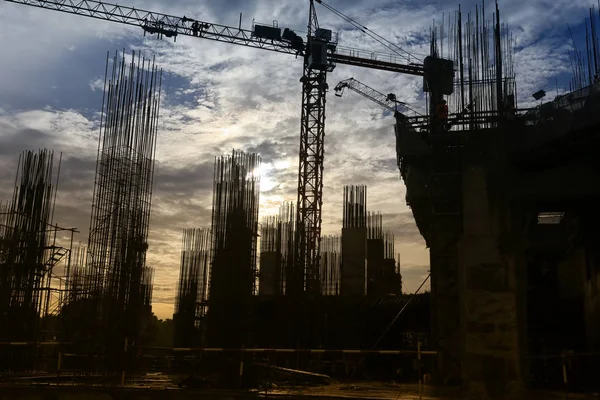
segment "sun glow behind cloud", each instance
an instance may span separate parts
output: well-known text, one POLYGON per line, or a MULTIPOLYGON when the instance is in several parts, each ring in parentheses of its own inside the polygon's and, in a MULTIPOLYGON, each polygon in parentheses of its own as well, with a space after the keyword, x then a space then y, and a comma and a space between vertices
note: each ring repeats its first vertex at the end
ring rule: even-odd
POLYGON ((281 180, 281 173, 289 172, 291 165, 291 161, 283 159, 272 162, 263 162, 259 168, 260 180, 260 213, 261 217, 265 216, 278 214, 280 205, 286 201, 295 201, 296 199, 288 196, 287 198, 280 193, 292 184, 281 180))

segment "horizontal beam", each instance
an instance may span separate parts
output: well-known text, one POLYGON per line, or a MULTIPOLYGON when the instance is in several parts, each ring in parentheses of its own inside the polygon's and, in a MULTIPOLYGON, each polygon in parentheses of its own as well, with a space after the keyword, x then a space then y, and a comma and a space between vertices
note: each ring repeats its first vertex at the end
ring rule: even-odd
POLYGON ((356 57, 352 56, 334 53, 331 57, 332 61, 338 64, 351 65, 366 68, 375 69, 418 76, 424 76, 424 69, 423 65, 408 65, 373 59, 356 57))

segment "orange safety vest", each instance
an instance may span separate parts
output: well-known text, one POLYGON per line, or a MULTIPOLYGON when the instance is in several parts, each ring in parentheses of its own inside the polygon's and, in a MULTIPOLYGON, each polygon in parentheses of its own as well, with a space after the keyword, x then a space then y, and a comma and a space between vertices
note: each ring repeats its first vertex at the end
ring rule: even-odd
POLYGON ((448 108, 447 104, 444 104, 442 103, 438 105, 436 112, 437 117, 442 120, 446 120, 448 117, 448 108))

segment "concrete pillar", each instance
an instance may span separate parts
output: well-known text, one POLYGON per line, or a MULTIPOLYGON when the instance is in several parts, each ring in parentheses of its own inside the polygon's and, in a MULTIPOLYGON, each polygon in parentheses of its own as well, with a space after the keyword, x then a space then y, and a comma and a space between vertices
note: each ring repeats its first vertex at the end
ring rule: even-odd
POLYGON ((342 255, 341 278, 341 287, 340 294, 343 296, 351 296, 355 295, 362 296, 366 295, 366 228, 342 228, 342 255))
POLYGON ((383 296, 387 294, 386 291, 384 276, 384 243, 383 239, 367 239, 366 243, 367 273, 367 294, 370 296, 383 296))
POLYGON ((597 237, 595 240, 591 240, 589 244, 586 248, 584 261, 585 263, 585 278, 584 297, 585 301, 584 305, 586 333, 587 350, 593 352, 600 352, 600 252, 599 248, 600 242, 597 237))
POLYGON ((518 235, 520 228, 511 224, 511 215, 508 202, 496 193, 490 195, 485 165, 472 164, 465 167, 463 173, 463 235, 458 247, 458 271, 461 302, 461 325, 464 343, 462 370, 463 383, 470 399, 516 399, 520 397, 523 387, 520 375, 519 317, 517 275, 521 255, 511 244, 519 241, 510 236, 518 235))
POLYGON ((431 304, 431 326, 433 346, 438 352, 435 379, 439 384, 456 386, 460 384, 461 374, 462 344, 460 326, 460 311, 458 285, 457 256, 457 233, 456 221, 448 217, 433 217, 430 240, 431 304))

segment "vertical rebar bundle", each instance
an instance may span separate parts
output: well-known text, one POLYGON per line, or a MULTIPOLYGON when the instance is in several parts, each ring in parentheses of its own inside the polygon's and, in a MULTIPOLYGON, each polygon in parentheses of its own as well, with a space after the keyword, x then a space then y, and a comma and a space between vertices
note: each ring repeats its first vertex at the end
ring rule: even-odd
POLYGON ((99 139, 95 182, 89 238, 87 262, 94 276, 90 293, 95 304, 98 326, 95 336, 98 347, 92 350, 106 360, 106 366, 109 370, 125 368, 123 357, 139 334, 141 319, 149 310, 148 285, 151 275, 146 266, 147 241, 150 213, 162 74, 153 62, 133 53, 129 62, 125 54, 117 53, 111 61, 107 58, 102 117, 99 139))
POLYGON ((174 316, 175 337, 174 342, 176 347, 200 346, 206 344, 202 341, 205 327, 203 323, 206 312, 208 293, 208 276, 211 257, 211 236, 209 230, 189 228, 183 230, 180 272, 174 316))
POLYGON ((569 33, 573 46, 573 50, 569 50, 568 53, 572 76, 569 82, 569 92, 580 90, 599 81, 600 75, 600 43, 598 37, 598 26, 600 15, 600 3, 597 11, 594 5, 589 10, 589 18, 585 18, 585 52, 579 49, 578 42, 580 41, 575 38, 570 28, 568 28, 569 33))
POLYGON ((506 23, 500 23, 499 9, 496 3, 495 11, 489 20, 489 13, 486 17, 485 6, 477 7, 474 13, 469 12, 465 22, 460 9, 431 28, 431 55, 455 60, 455 73, 454 93, 446 98, 450 112, 456 113, 454 120, 448 121, 454 126, 464 129, 481 129, 496 126, 502 118, 489 118, 498 116, 510 118, 517 106, 516 95, 516 84, 514 68, 514 49, 517 43, 506 23))
POLYGON ((384 245, 384 259, 389 260, 394 260, 395 254, 395 243, 394 234, 390 232, 386 232, 384 236, 383 235, 384 245))
POLYGON ((75 302, 86 297, 89 293, 91 284, 93 280, 93 276, 90 269, 86 268, 87 250, 86 246, 80 244, 73 249, 71 263, 69 270, 66 273, 66 285, 67 295, 65 299, 67 304, 75 302))
POLYGON ((364 185, 350 185, 344 186, 343 193, 343 223, 341 243, 342 253, 342 265, 340 273, 340 294, 344 296, 365 296, 367 289, 367 273, 366 269, 367 253, 367 187, 364 185))
POLYGON ((385 286, 386 284, 384 276, 384 247, 383 218, 381 212, 367 212, 367 219, 366 251, 367 265, 367 294, 371 296, 378 296, 386 294, 385 286))
POLYGON ((258 173, 261 158, 256 154, 249 154, 233 151, 231 155, 218 157, 215 162, 212 219, 212 262, 210 278, 208 324, 209 345, 219 347, 229 347, 238 348, 245 343, 248 332, 250 313, 250 300, 256 289, 256 258, 258 229, 259 189, 260 177, 258 173))
POLYGON ((280 246, 281 239, 280 236, 280 224, 281 222, 278 216, 267 216, 262 219, 260 233, 260 250, 261 254, 268 252, 277 252, 281 251, 280 246))
POLYGON ((295 264, 295 235, 296 223, 295 219, 296 215, 295 207, 293 202, 285 202, 280 206, 279 213, 279 218, 281 222, 281 240, 282 266, 280 282, 281 282, 281 293, 282 295, 286 293, 287 283, 287 277, 293 269, 295 264))
POLYGON ((402 277, 400 271, 400 253, 396 261, 395 254, 395 239, 393 233, 387 231, 384 237, 384 280, 388 288, 386 294, 391 295, 402 295, 402 277))
POLYGON ((278 295, 284 295, 286 292, 286 271, 290 271, 293 266, 294 259, 295 219, 294 202, 284 202, 279 208, 279 213, 275 216, 268 216, 263 219, 260 236, 261 246, 259 287, 259 294, 278 295))
POLYGON ((383 218, 381 212, 377 211, 378 212, 367 212, 367 239, 382 239, 384 235, 383 232, 383 218))
POLYGON ((343 228, 365 228, 367 225, 367 213, 366 209, 367 199, 367 187, 364 185, 344 185, 343 210, 343 228))
MULTIPOLYGON (((51 223, 55 197, 55 187, 52 183, 53 177, 53 152, 44 149, 37 152, 24 151, 19 159, 12 201, 1 206, 0 229, 0 342, 33 342, 38 340, 40 317, 45 300, 44 289, 47 279, 47 271, 55 265, 49 259, 55 248, 52 234, 55 230, 51 223)), ((0 371, 8 368, 14 370, 32 368, 34 355, 32 348, 17 348, 0 347, 0 371)))
POLYGON ((321 238, 321 256, 320 263, 321 285, 321 294, 331 296, 340 294, 340 280, 341 258, 341 237, 338 235, 326 235, 321 238))
POLYGON ((259 280, 259 295, 277 295, 281 294, 282 258, 282 242, 281 238, 282 230, 282 224, 279 216, 268 216, 263 219, 260 231, 260 257, 259 280))

